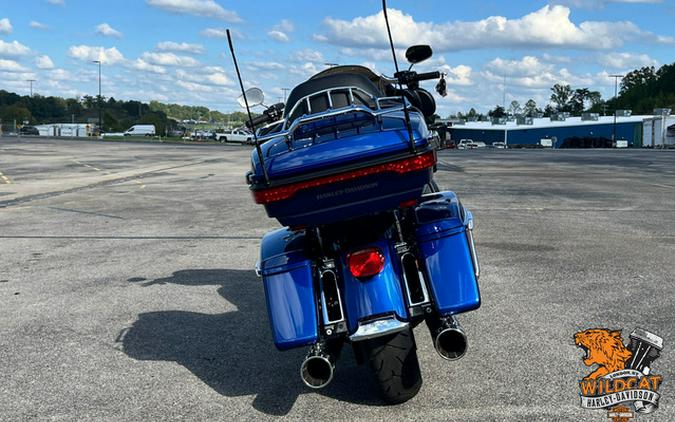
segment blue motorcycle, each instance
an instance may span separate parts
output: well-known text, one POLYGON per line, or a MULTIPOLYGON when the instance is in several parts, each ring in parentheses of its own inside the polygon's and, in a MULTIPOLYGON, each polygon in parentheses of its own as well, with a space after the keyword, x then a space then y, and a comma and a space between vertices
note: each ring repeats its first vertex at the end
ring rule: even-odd
MULTIPOLYGON (((461 359, 467 349, 467 338, 455 316, 481 306, 478 286, 479 266, 472 235, 473 219, 453 192, 440 192, 434 181, 437 139, 428 127, 436 108, 433 95, 418 86, 420 81, 441 78, 437 91, 444 92, 442 75, 437 72, 419 74, 412 70, 397 71, 392 79, 381 76, 362 66, 335 66, 316 75, 292 90, 285 104, 270 106, 261 116, 248 122, 251 128, 257 128, 256 148, 251 155, 252 169, 246 177, 255 202, 264 206, 269 216, 278 220, 283 227, 263 236, 257 273, 262 277, 274 343, 279 350, 308 347, 308 355, 299 367, 302 380, 310 388, 319 389, 331 383, 342 346, 351 343, 358 364, 367 363, 386 402, 403 403, 416 395, 422 383, 412 328, 425 321, 438 354, 445 360, 461 359)), ((413 46, 405 52, 412 66, 432 56, 430 46, 413 46)), ((241 102, 247 107, 262 103, 262 91, 253 88, 245 92, 241 102)))

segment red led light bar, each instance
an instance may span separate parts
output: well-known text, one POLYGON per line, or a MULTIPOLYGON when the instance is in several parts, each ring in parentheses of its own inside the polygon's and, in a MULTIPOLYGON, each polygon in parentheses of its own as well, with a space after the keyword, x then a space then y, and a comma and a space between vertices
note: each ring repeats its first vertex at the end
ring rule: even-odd
POLYGON ((301 182, 286 185, 277 187, 259 190, 252 192, 255 202, 259 204, 266 204, 287 199, 293 196, 300 190, 322 186, 351 180, 375 174, 390 172, 401 174, 417 171, 432 167, 436 162, 436 156, 434 151, 432 151, 421 155, 361 169, 301 182))

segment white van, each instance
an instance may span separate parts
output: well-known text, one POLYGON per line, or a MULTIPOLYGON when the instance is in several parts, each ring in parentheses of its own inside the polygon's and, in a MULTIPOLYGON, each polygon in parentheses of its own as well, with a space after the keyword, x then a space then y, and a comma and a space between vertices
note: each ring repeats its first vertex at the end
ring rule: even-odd
POLYGON ((156 136, 156 130, 154 125, 134 125, 130 128, 124 132, 124 136, 156 136))

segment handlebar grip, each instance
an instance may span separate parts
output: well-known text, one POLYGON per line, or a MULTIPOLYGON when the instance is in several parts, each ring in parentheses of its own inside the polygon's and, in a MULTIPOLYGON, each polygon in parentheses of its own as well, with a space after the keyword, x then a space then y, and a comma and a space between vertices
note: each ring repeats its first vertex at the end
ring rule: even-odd
POLYGON ((439 79, 441 76, 440 72, 436 71, 434 72, 430 72, 418 74, 415 78, 415 79, 420 80, 424 80, 439 79))
POLYGON ((259 126, 268 122, 270 117, 265 114, 262 115, 252 119, 252 121, 248 121, 247 120, 246 125, 249 129, 253 129, 254 127, 259 126))

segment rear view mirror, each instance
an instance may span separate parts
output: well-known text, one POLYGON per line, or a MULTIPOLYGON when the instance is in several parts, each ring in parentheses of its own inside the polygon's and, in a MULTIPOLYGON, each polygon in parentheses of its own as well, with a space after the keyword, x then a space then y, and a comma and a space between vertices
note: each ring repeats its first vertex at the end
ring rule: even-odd
POLYGON ((245 91, 246 100, 244 100, 244 95, 238 96, 237 100, 239 104, 242 108, 246 108, 246 101, 248 102, 249 107, 254 107, 263 104, 264 100, 264 94, 262 90, 258 88, 251 88, 245 91))
POLYGON ((414 64, 422 62, 433 56, 432 48, 428 45, 416 45, 408 48, 406 52, 406 58, 410 64, 414 64))

